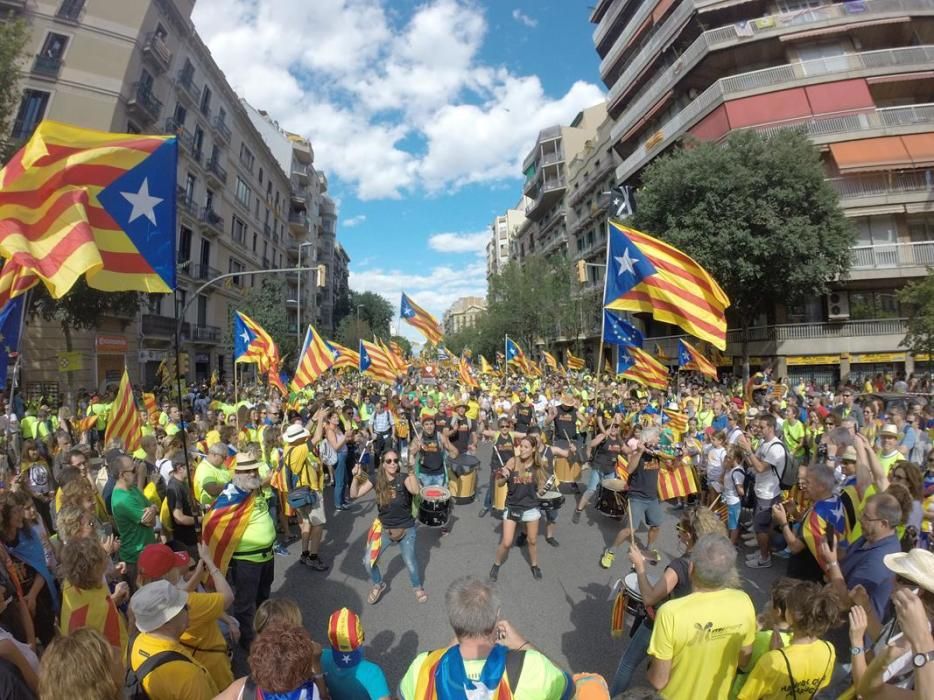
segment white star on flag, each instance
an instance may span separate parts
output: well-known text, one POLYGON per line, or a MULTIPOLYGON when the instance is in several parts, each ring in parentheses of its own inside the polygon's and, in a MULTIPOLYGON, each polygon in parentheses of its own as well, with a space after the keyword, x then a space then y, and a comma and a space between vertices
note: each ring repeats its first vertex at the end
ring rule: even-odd
POLYGON ((250 341, 249 333, 245 329, 241 336, 244 342, 248 344, 250 341))
POLYGON ((345 653, 342 657, 343 661, 345 664, 349 664, 351 662, 352 658, 350 655, 346 654, 345 653))
POLYGON ((121 192, 121 194, 132 206, 132 210, 128 222, 131 223, 141 216, 145 216, 154 226, 157 223, 154 211, 155 206, 164 201, 164 199, 149 195, 148 178, 144 178, 140 186, 139 191, 135 193, 129 192, 121 192))
POLYGON ((619 266, 619 270, 618 275, 622 275, 624 271, 636 277, 634 266, 640 260, 630 257, 628 248, 626 248, 624 252, 623 256, 616 256, 615 259, 619 266))

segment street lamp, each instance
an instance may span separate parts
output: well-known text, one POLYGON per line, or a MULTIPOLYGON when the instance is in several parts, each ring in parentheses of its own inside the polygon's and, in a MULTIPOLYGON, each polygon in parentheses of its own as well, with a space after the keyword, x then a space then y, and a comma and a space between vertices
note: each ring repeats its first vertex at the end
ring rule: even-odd
MULTIPOLYGON (((301 330, 302 332, 301 313, 301 278, 303 273, 299 272, 298 275, 297 298, 297 342, 300 349, 303 341, 301 330)), ((302 248, 304 247, 313 245, 313 242, 307 241, 309 242, 300 243, 298 247, 298 268, 301 268, 302 264, 302 248)))

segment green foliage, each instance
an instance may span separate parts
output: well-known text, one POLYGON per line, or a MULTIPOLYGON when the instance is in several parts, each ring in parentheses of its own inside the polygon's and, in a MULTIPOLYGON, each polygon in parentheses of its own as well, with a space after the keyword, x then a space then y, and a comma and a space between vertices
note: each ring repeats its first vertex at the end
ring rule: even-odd
POLYGON ((785 131, 769 138, 752 131, 732 132, 722 144, 707 143, 697 144, 656 160, 646 169, 633 226, 667 241, 692 256, 710 272, 731 299, 730 321, 741 327, 749 326, 758 315, 772 311, 775 304, 794 304, 827 291, 827 283, 848 270, 855 234, 839 209, 836 194, 824 178, 817 149, 801 133, 785 131))
POLYGON ((352 350, 356 350, 361 339, 369 340, 373 340, 373 333, 369 324, 361 315, 359 322, 354 315, 345 316, 338 325, 336 333, 337 342, 352 350))
POLYGON ((385 340, 390 334, 390 324, 395 314, 392 306, 385 298, 373 292, 358 292, 351 290, 350 295, 350 307, 349 314, 342 321, 349 317, 356 319, 359 314, 360 321, 366 321, 372 333, 385 340))
POLYGON ((23 19, 12 20, 0 20, 0 157, 5 163, 21 144, 12 140, 10 134, 12 126, 11 122, 15 117, 21 97, 20 86, 21 73, 18 64, 24 56, 25 48, 29 38, 29 26, 23 19))
POLYGON ((290 323, 285 303, 286 295, 286 282, 283 276, 263 276, 256 279, 262 279, 262 283, 246 289, 236 309, 247 315, 264 328, 278 345, 285 366, 292 365, 299 349, 294 323, 290 323))
POLYGON ((900 345, 908 348, 914 354, 926 354, 930 363, 934 357, 934 268, 928 268, 928 274, 922 279, 910 282, 897 293, 899 303, 907 306, 911 309, 908 315, 908 328, 906 336, 900 345))
POLYGON ((29 292, 30 296, 28 312, 30 316, 39 316, 47 321, 58 320, 65 329, 89 329, 96 328, 100 316, 113 316, 131 319, 138 314, 142 296, 136 292, 104 292, 89 287, 82 275, 75 283, 67 294, 60 299, 53 299, 44 285, 40 284, 29 292))

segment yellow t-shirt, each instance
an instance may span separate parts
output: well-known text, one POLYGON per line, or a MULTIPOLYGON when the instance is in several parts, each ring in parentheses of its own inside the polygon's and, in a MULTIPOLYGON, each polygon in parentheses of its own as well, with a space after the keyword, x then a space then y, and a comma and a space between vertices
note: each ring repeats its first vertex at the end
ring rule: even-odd
POLYGON ((234 681, 230 662, 227 655, 227 645, 219 626, 218 621, 225 613, 223 597, 220 593, 205 593, 193 592, 188 595, 189 625, 180 639, 183 646, 187 647, 193 658, 207 669, 216 687, 224 689, 234 681))
POLYGON ((658 610, 648 651, 651 656, 663 660, 672 660, 669 682, 659 693, 667 700, 696 700, 726 698, 734 679, 741 649, 752 645, 757 629, 755 608, 746 592, 734 589, 724 589, 719 591, 699 592, 666 602, 658 610))
POLYGON ((269 511, 268 502, 261 495, 257 494, 250 518, 242 537, 233 556, 234 558, 257 563, 263 563, 273 558, 272 548, 276 537, 276 528, 269 511))
POLYGON ((467 404, 466 417, 474 421, 478 420, 479 416, 480 407, 479 403, 471 399, 467 404))
POLYGON ((207 669, 192 658, 188 649, 177 642, 145 633, 140 633, 134 642, 131 655, 131 667, 137 671, 147 658, 162 651, 174 651, 188 656, 192 661, 171 661, 162 665, 147 675, 142 681, 142 685, 149 697, 165 700, 211 700, 218 694, 219 690, 207 669))
POLYGON ((827 642, 819 640, 809 644, 791 645, 781 650, 771 650, 764 654, 753 669, 738 696, 739 700, 791 700, 795 697, 800 698, 810 698, 829 684, 834 665, 835 657, 834 647, 827 642), (794 681, 793 689, 788 671, 789 664, 794 681), (788 662, 787 666, 781 652, 783 650, 788 662))
POLYGON ((224 467, 214 467, 207 459, 203 459, 197 466, 194 477, 193 488, 196 499, 203 505, 210 505, 214 498, 207 491, 203 490, 204 483, 217 483, 225 485, 231 481, 232 476, 229 470, 224 467))
POLYGON ((293 475, 292 483, 295 487, 302 486, 309 486, 314 491, 321 493, 323 489, 323 472, 318 461, 310 451, 306 443, 297 445, 285 447, 284 458, 293 475))
POLYGON ((205 440, 208 447, 210 447, 220 442, 221 440, 219 431, 215 430, 211 430, 206 433, 205 440))

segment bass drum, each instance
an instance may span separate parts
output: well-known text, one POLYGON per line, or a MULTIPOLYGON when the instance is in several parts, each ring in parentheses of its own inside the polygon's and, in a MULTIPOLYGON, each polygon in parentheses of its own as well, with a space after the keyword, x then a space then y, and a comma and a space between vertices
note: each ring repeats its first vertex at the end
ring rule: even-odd
POLYGON ((625 516, 627 511, 628 503, 625 491, 627 486, 625 481, 618 479, 605 479, 601 482, 599 495, 595 505, 596 510, 606 516, 619 519, 625 516))

